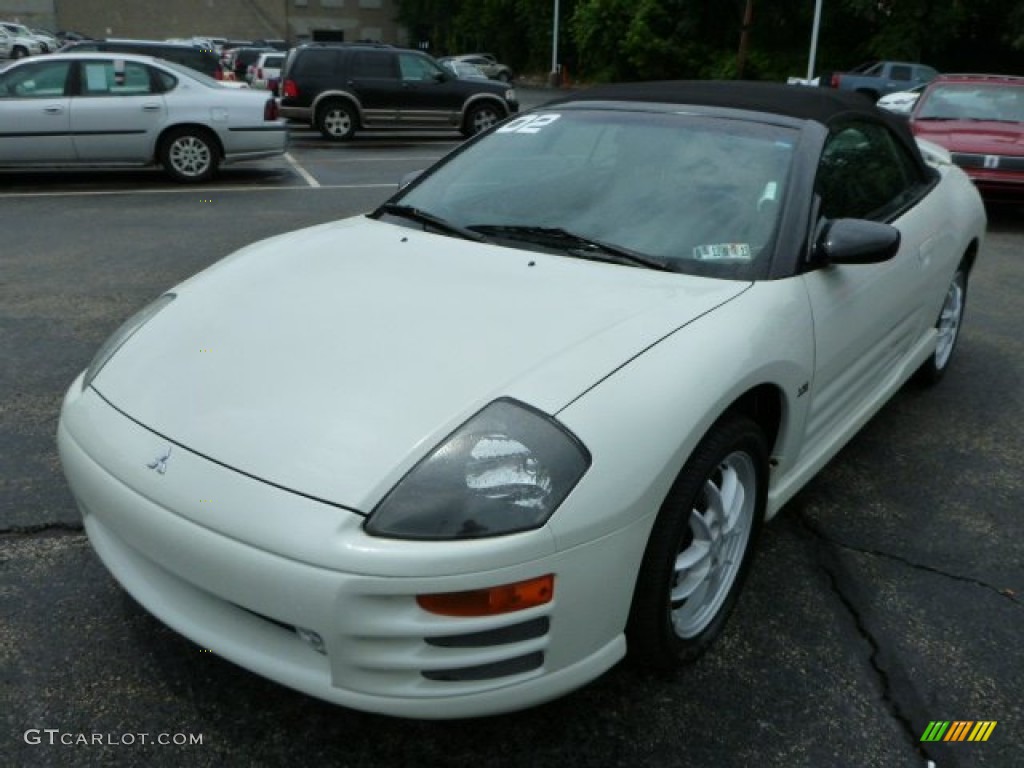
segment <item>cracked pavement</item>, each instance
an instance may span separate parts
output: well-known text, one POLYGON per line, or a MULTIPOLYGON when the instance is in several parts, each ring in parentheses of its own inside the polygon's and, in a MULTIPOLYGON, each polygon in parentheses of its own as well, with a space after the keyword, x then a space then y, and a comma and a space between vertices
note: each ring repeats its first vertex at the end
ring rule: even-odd
POLYGON ((251 197, 224 195, 215 215, 175 196, 3 200, 0 221, 9 243, 0 272, 0 653, 0 764, 16 766, 138 765, 185 766, 320 764, 351 766, 760 766, 851 766, 964 768, 1024 766, 1024 554, 1024 348, 1018 326, 1024 314, 1024 223, 1018 208, 994 212, 988 247, 971 286, 966 323, 952 371, 935 390, 905 389, 765 528, 750 579, 722 640, 700 661, 671 680, 649 676, 625 664, 570 696, 525 712, 468 722, 403 721, 344 710, 277 686, 206 653, 153 619, 126 596, 92 554, 60 472, 53 439, 62 392, 121 318, 166 287, 247 241, 370 207, 371 193, 334 190, 307 197, 300 213, 285 199, 267 198, 253 217, 251 197), (58 729, 63 734, 202 733, 201 746, 30 744, 24 737, 28 729, 58 729), (995 720, 999 723, 986 743, 922 743, 919 738, 932 720, 995 720))

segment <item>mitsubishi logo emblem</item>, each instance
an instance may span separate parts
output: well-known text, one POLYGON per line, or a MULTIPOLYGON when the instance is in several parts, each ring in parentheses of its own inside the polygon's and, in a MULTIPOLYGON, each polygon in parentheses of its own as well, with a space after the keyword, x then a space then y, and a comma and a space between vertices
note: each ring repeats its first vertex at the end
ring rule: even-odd
POLYGON ((167 470, 167 463, 172 451, 172 447, 168 446, 165 453, 147 464, 147 468, 154 469, 159 474, 164 475, 167 470))

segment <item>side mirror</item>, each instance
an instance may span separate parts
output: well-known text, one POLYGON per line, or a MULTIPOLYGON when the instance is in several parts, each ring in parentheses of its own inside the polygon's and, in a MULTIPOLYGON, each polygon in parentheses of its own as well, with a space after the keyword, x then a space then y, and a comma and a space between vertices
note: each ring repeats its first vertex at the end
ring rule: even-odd
POLYGON ((820 230, 813 247, 813 260, 819 264, 870 264, 883 262, 892 258, 898 251, 901 240, 900 231, 888 224, 858 219, 837 219, 827 222, 820 230))

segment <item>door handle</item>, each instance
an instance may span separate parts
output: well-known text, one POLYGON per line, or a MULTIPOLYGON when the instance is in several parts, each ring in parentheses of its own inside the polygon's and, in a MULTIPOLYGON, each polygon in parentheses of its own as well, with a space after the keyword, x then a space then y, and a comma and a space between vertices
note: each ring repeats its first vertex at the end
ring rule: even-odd
POLYGON ((143 111, 151 112, 155 112, 160 111, 161 108, 159 104, 146 104, 141 107, 143 111))
POLYGON ((57 105, 48 106, 43 109, 44 113, 49 114, 62 114, 64 111, 64 107, 57 105))

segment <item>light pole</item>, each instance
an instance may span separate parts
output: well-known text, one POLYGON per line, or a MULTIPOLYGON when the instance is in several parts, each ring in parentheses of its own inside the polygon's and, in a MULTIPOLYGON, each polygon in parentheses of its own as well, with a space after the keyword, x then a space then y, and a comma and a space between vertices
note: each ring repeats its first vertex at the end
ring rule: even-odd
POLYGON ((559 25, 559 0, 554 0, 553 13, 553 23, 552 56, 551 71, 549 77, 549 86, 556 87, 559 81, 558 64, 558 47, 559 25))
POLYGON ((808 85, 814 76, 815 63, 822 4, 822 0, 816 0, 811 42, 807 75, 808 85))

